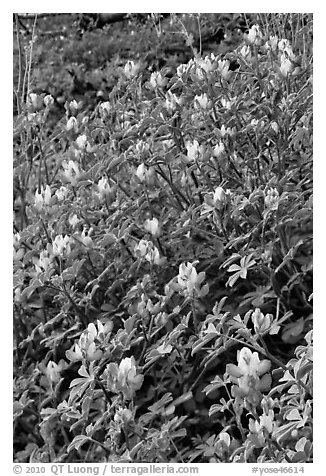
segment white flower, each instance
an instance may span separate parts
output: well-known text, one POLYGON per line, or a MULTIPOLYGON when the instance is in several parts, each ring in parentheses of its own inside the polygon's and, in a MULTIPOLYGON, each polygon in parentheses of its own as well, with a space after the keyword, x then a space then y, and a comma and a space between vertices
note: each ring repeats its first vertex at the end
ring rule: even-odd
POLYGON ((167 110, 171 111, 172 112, 174 111, 179 103, 179 100, 176 95, 168 91, 166 94, 165 106, 167 110))
POLYGON ((289 40, 285 39, 281 39, 278 43, 278 47, 280 51, 281 52, 282 52, 284 56, 292 60, 295 60, 295 56, 294 54, 291 46, 289 40))
POLYGON ((78 224, 80 220, 78 218, 76 214, 72 214, 74 215, 70 216, 68 220, 70 225, 73 227, 71 228, 75 228, 77 224, 78 224))
POLYGON ((248 61, 250 60, 252 55, 251 54, 251 50, 249 46, 248 45, 244 45, 241 49, 240 51, 240 55, 246 60, 248 61))
POLYGON ((76 118, 73 116, 71 116, 68 120, 66 125, 66 129, 69 131, 73 129, 77 134, 78 130, 78 124, 76 118))
POLYGON ((203 109, 207 109, 208 105, 208 98, 206 93, 204 93, 199 96, 197 94, 195 97, 195 105, 199 104, 199 106, 203 109))
POLYGON ((221 142, 219 142, 215 147, 213 153, 213 155, 217 158, 224 152, 225 148, 223 143, 221 142))
POLYGON ((84 134, 79 136, 78 136, 75 142, 76 142, 77 147, 81 150, 85 149, 87 145, 88 144, 86 135, 84 134))
POLYGON ((192 60, 190 60, 188 64, 180 64, 177 68, 176 72, 178 77, 180 78, 191 69, 194 65, 194 61, 192 60))
POLYGON ((59 201, 63 201, 66 197, 68 193, 68 189, 66 187, 62 186, 61 185, 60 189, 56 190, 55 194, 57 197, 59 201))
POLYGON ((151 179, 153 175, 153 171, 147 167, 146 167, 144 163, 142 163, 137 167, 136 172, 135 172, 138 178, 141 182, 147 182, 151 179))
POLYGON ((51 197, 51 190, 48 184, 45 188, 45 190, 43 186, 41 186, 40 194, 36 189, 35 196, 35 200, 34 204, 38 211, 39 211, 45 206, 46 206, 50 205, 51 197))
POLYGON ((111 105, 109 101, 107 101, 100 104, 100 110, 103 114, 103 112, 109 113, 111 109, 111 105))
POLYGON ((163 78, 160 72, 153 72, 151 75, 150 79, 150 83, 153 89, 157 88, 158 87, 163 87, 165 86, 167 82, 166 78, 163 78))
POLYGON ((213 199, 214 204, 216 204, 218 202, 224 202, 225 198, 225 193, 223 188, 221 187, 217 187, 214 192, 213 199))
POLYGON ((56 383, 59 382, 59 381, 61 377, 60 373, 67 365, 62 358, 58 364, 50 360, 47 365, 46 370, 46 374, 50 382, 56 383))
POLYGON ((289 73, 291 73, 293 69, 293 64, 289 58, 285 56, 287 55, 282 54, 281 57, 280 74, 281 72, 282 76, 287 77, 289 73))
POLYGON ((54 102, 54 98, 50 95, 46 95, 43 100, 46 107, 47 107, 51 106, 54 102))
POLYGON ((97 185, 98 187, 98 195, 101 200, 105 199, 106 196, 111 192, 111 188, 108 181, 106 177, 102 177, 99 181, 97 185))
POLYGON ((29 101, 28 101, 30 105, 31 105, 35 108, 37 108, 38 104, 38 98, 37 94, 33 93, 30 93, 29 96, 29 101))
POLYGON ((199 146, 199 144, 197 140, 194 140, 192 143, 188 141, 186 144, 187 154, 189 161, 194 161, 200 157, 203 153, 204 152, 204 148, 203 146, 199 146))
POLYGON ((135 146, 136 150, 139 154, 148 151, 150 146, 148 146, 150 145, 142 140, 140 140, 135 146))
POLYGON ((33 262, 37 273, 40 273, 47 270, 50 266, 52 259, 47 250, 43 250, 40 254, 39 258, 34 258, 33 262))
POLYGON ((67 163, 66 161, 61 162, 64 169, 64 175, 69 182, 74 186, 76 185, 80 175, 78 164, 71 160, 67 163))
POLYGON ((154 236, 158 236, 160 232, 159 224, 158 219, 154 217, 150 220, 151 219, 147 219, 144 224, 144 226, 145 230, 146 230, 154 236))
POLYGON ((276 51, 278 44, 278 37, 276 36, 271 35, 269 38, 269 40, 265 43, 265 47, 268 49, 271 49, 272 51, 276 51))
POLYGON ((142 239, 135 247, 134 251, 137 256, 145 258, 145 259, 151 263, 158 264, 160 263, 160 257, 158 249, 154 246, 152 242, 142 239))
POLYGON ((217 68, 223 78, 226 80, 230 77, 231 73, 231 72, 229 69, 230 64, 229 60, 218 60, 218 68, 217 68))
POLYGON ((69 106, 69 110, 73 113, 77 112, 78 108, 79 110, 80 105, 76 100, 72 100, 71 102, 70 100, 69 106))
POLYGON ((188 262, 189 263, 181 263, 179 267, 179 273, 177 277, 177 283, 180 288, 179 292, 180 292, 185 296, 194 297, 195 295, 199 296, 203 296, 207 294, 209 290, 208 285, 201 286, 205 278, 205 272, 201 272, 198 274, 196 269, 192 263, 188 262))
POLYGON ((235 129, 233 128, 228 127, 226 128, 224 124, 223 124, 220 130, 220 132, 222 136, 223 137, 227 135, 229 135, 231 138, 235 133, 235 129))
POLYGON ((278 190, 274 188, 269 188, 271 189, 268 189, 264 199, 265 204, 266 208, 272 210, 276 210, 278 207, 279 199, 279 195, 278 190))
POLYGON ((221 102, 222 106, 223 107, 227 109, 231 109, 232 105, 236 103, 237 98, 235 97, 228 99, 224 98, 221 98, 221 102))
POLYGON ((276 134, 279 132, 279 127, 277 123, 278 122, 273 121, 270 123, 270 126, 274 131, 276 134))
POLYGON ((52 251, 54 256, 60 256, 69 255, 71 251, 70 242, 71 244, 71 238, 65 234, 64 238, 62 235, 57 235, 52 243, 52 251))
POLYGON ((130 79, 135 76, 138 72, 140 68, 140 64, 136 64, 132 61, 127 61, 127 62, 124 67, 124 73, 127 78, 130 79))
POLYGON ((260 44, 263 37, 262 33, 261 33, 259 25, 253 25, 250 29, 248 34, 246 35, 246 39, 252 44, 258 45, 260 44))

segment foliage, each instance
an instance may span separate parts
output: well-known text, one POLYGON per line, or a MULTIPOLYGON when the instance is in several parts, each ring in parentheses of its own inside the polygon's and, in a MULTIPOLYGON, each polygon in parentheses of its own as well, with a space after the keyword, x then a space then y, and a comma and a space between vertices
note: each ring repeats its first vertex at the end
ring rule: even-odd
POLYGON ((193 56, 185 63, 150 70, 142 57, 123 61, 114 55, 101 72, 101 79, 114 70, 112 85, 104 95, 64 100, 63 114, 57 119, 56 92, 17 88, 14 147, 14 310, 15 344, 14 406, 15 460, 38 462, 312 462, 312 54, 310 41, 312 18, 306 14, 248 16, 248 29, 228 52, 202 55, 181 19, 172 16, 171 28, 179 28, 179 34, 189 46, 193 56))

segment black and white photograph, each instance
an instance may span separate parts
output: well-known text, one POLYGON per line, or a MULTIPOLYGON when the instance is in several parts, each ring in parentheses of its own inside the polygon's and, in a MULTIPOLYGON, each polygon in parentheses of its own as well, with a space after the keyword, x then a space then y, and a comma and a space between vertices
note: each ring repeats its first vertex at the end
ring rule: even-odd
POLYGON ((13 473, 41 472, 52 474, 106 474, 95 465, 110 463, 110 475, 118 467, 135 473, 178 472, 205 475, 203 464, 248 463, 256 475, 259 468, 288 468, 289 473, 305 474, 308 463, 313 463, 312 402, 313 398, 313 13, 42 13, 12 13, 13 63, 13 146, 13 283, 13 473))

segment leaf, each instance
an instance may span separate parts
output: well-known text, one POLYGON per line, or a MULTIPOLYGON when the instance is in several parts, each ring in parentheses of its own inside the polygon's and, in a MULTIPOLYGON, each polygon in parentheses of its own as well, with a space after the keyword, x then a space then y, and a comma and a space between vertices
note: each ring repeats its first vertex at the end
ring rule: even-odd
POLYGON ((298 410, 297 409, 293 409, 288 413, 287 413, 285 418, 288 420, 293 421, 300 421, 301 419, 301 417, 298 410))
MULTIPOLYGON (((123 163, 123 162, 125 159, 123 155, 120 155, 120 156, 113 158, 109 164, 107 170, 108 171, 112 169, 117 165, 123 163)), ((125 139, 119 142, 120 145, 124 145, 124 143, 130 144, 130 140, 129 139, 125 139)))
POLYGON ((83 444, 92 440, 91 438, 85 435, 77 435, 70 444, 67 449, 68 454, 72 449, 76 449, 78 451, 83 444))

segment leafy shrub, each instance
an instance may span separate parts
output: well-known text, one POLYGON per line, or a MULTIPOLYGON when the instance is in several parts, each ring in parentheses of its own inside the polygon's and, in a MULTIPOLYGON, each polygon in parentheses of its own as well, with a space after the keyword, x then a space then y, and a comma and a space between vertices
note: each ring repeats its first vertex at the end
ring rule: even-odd
POLYGON ((14 390, 15 461, 218 462, 312 462, 312 87, 311 16, 301 14, 283 15, 259 15, 233 50, 223 55, 200 55, 187 35, 195 56, 172 71, 167 67, 150 73, 141 59, 115 66, 116 81, 106 100, 90 105, 85 101, 65 101, 63 117, 53 123, 50 116, 55 104, 52 95, 29 92, 15 121, 14 164, 15 191, 14 282, 15 369, 14 390))

